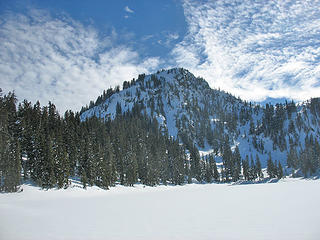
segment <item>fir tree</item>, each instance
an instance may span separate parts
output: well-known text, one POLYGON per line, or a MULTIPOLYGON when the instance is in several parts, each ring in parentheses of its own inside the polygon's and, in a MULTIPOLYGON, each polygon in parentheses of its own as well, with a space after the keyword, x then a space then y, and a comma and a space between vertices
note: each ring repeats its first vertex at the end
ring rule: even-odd
POLYGON ((217 168, 216 162, 213 157, 213 179, 217 182, 221 181, 220 180, 220 176, 219 172, 217 168))
POLYGON ((255 170, 256 174, 259 179, 259 180, 263 179, 263 175, 262 171, 261 164, 258 154, 256 154, 256 159, 255 170))
POLYGON ((271 155, 270 153, 269 156, 267 163, 267 172, 269 176, 269 178, 274 178, 275 176, 274 171, 275 173, 275 167, 272 160, 271 155))
POLYGON ((250 180, 250 173, 249 160, 248 155, 246 155, 246 159, 242 161, 244 162, 242 163, 243 169, 243 176, 245 180, 250 180))
POLYGON ((224 144, 223 147, 223 155, 222 155, 224 171, 225 175, 225 181, 229 181, 231 176, 234 169, 233 158, 231 149, 227 139, 226 139, 224 144))
POLYGON ((198 151, 195 146, 192 146, 192 148, 188 150, 190 150, 190 156, 191 168, 192 176, 196 178, 198 182, 202 180, 201 177, 200 160, 200 156, 198 151))
POLYGON ((238 181, 240 179, 241 171, 241 157, 240 153, 239 148, 237 145, 233 154, 233 162, 234 164, 232 172, 232 180, 234 181, 238 181))
POLYGON ((208 158, 207 156, 205 159, 205 180, 207 183, 211 183, 212 181, 213 175, 212 177, 213 173, 212 165, 209 159, 208 158))
POLYGON ((20 144, 18 140, 18 129, 16 121, 17 121, 16 105, 16 98, 14 93, 10 93, 2 98, 2 92, 0 88, 0 191, 13 192, 17 191, 19 187, 20 183, 21 165, 21 153, 20 144))
POLYGON ((249 173, 249 179, 251 180, 255 180, 257 178, 257 174, 256 167, 252 156, 251 154, 250 160, 251 158, 250 162, 249 173))
POLYGON ((277 174, 277 178, 279 179, 283 178, 283 169, 281 164, 279 160, 277 174))

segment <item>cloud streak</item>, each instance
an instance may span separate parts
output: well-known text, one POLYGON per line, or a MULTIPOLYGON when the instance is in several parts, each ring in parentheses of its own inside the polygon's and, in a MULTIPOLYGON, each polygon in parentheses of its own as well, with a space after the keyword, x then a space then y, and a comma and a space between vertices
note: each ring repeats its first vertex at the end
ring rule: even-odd
MULTIPOLYGON (((1 87, 5 92, 14 90, 20 99, 25 98, 34 102, 39 99, 43 105, 52 100, 61 112, 67 109, 77 110, 96 98, 105 88, 113 87, 142 73, 149 73, 168 66, 180 66, 188 69, 196 75, 204 77, 212 87, 222 89, 248 100, 261 101, 267 97, 280 98, 284 97, 301 100, 319 96, 320 90, 320 1, 261 1, 255 0, 233 1, 201 1, 201 3, 189 0, 183 0, 183 6, 188 28, 188 32, 181 42, 177 42, 183 37, 174 32, 163 32, 159 43, 169 49, 173 46, 171 55, 163 58, 155 57, 142 58, 138 52, 127 46, 115 44, 119 36, 115 31, 107 37, 102 37, 93 27, 84 25, 66 16, 52 17, 47 11, 33 10, 26 14, 20 14, 9 12, 0 17, 0 67, 1 87)), ((157 40, 155 36, 147 35, 141 41, 157 40)), ((127 12, 133 11, 128 7, 127 12)))
POLYGON ((65 16, 59 19, 48 16, 48 13, 37 10, 33 10, 27 15, 8 13, 0 18, 0 65, 1 87, 5 91, 14 90, 21 101, 24 98, 34 102, 39 99, 43 105, 50 101, 54 101, 61 113, 68 109, 78 110, 101 94, 102 90, 121 83, 125 80, 129 80, 143 72, 156 71, 160 62, 159 58, 153 57, 141 59, 138 53, 128 47, 114 44, 114 35, 102 39, 95 30, 89 26, 85 26, 65 16))
POLYGON ((296 100, 301 100, 320 95, 320 73, 319 69, 320 51, 320 1, 256 1, 252 0, 236 1, 204 1, 200 4, 190 0, 185 0, 183 4, 189 31, 184 40, 175 46, 172 53, 178 65, 185 67, 196 74, 204 77, 212 87, 221 88, 245 99, 258 101, 268 97, 278 98, 283 97, 292 98, 296 100))
POLYGON ((124 10, 129 13, 134 13, 134 11, 133 10, 128 7, 130 6, 125 6, 124 10))

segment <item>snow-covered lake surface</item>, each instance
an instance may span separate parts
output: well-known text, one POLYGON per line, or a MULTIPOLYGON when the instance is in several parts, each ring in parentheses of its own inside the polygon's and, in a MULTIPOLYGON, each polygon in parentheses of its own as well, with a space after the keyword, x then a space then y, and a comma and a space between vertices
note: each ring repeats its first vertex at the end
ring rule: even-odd
POLYGON ((66 190, 53 190, 45 191, 33 186, 24 185, 22 193, 0 194, 0 239, 7 240, 15 240, 28 239, 32 240, 69 239, 79 240, 146 239, 182 239, 291 239, 320 239, 320 180, 285 179, 275 183, 252 184, 242 185, 216 184, 192 184, 181 186, 172 186, 144 187, 140 185, 133 187, 117 186, 108 191, 94 187, 84 190, 75 186, 66 190))

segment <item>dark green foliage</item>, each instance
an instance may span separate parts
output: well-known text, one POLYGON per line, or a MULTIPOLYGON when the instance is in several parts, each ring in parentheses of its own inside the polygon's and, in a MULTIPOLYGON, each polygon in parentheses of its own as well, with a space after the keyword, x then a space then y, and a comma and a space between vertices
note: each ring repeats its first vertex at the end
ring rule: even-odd
POLYGON ((274 167, 275 169, 271 156, 271 154, 270 154, 268 159, 267 166, 267 172, 270 178, 273 178, 275 176, 274 173, 274 167))
POLYGON ((311 135, 305 137, 305 149, 298 153, 295 147, 293 146, 291 147, 289 152, 287 156, 287 164, 289 168, 298 169, 300 169, 302 173, 305 177, 309 177, 308 176, 316 173, 320 166, 320 145, 316 137, 315 139, 311 133, 311 135))
POLYGON ((252 156, 251 154, 250 160, 251 158, 250 162, 249 173, 249 180, 254 180, 258 177, 257 175, 256 166, 252 156))
POLYGON ((279 179, 283 178, 283 169, 281 164, 279 160, 277 172, 277 178, 279 179))
POLYGON ((255 171, 256 176, 260 179, 263 179, 263 175, 262 171, 261 164, 258 154, 256 156, 255 171))
POLYGON ((200 157, 199 153, 195 146, 193 146, 189 148, 190 153, 191 171, 191 175, 197 179, 197 181, 201 182, 202 180, 201 174, 200 157))
POLYGON ((15 96, 12 94, 1 98, 1 145, 1 191, 16 191, 20 183, 21 173, 21 151, 28 156, 27 162, 23 164, 23 176, 25 180, 30 178, 40 186, 47 189, 52 187, 63 188, 68 187, 70 177, 80 178, 84 188, 94 185, 107 189, 119 180, 120 184, 131 186, 139 181, 147 185, 153 186, 161 183, 184 184, 186 172, 190 179, 195 176, 199 181, 202 181, 200 155, 193 145, 189 150, 193 160, 191 168, 184 149, 177 140, 169 138, 167 134, 162 133, 155 119, 150 119, 140 113, 139 106, 134 106, 132 113, 121 114, 120 103, 117 107, 118 114, 115 120, 105 122, 94 117, 80 123, 79 114, 67 111, 62 119, 50 101, 48 106, 41 108, 39 101, 32 107, 31 103, 24 101, 17 112, 15 106, 15 96))
POLYGON ((293 168, 297 168, 299 164, 298 161, 298 155, 295 149, 294 148, 290 148, 290 150, 287 156, 287 165, 290 169, 291 167, 293 168))
MULTIPOLYGON (((120 91, 120 87, 110 88, 78 113, 67 111, 62 118, 53 103, 49 102, 48 106, 41 107, 39 102, 33 105, 25 100, 16 108, 16 99, 13 93, 4 96, 0 93, 0 191, 17 191, 22 177, 24 181, 30 179, 43 188, 68 188, 70 176, 80 180, 84 186, 95 185, 106 189, 118 183, 129 186, 139 182, 147 185, 191 183, 193 178, 200 182, 222 181, 227 182, 243 179, 252 181, 263 178, 261 163, 258 156, 248 156, 242 161, 238 147, 233 147, 235 142, 241 137, 248 140, 249 145, 253 145, 254 151, 249 146, 248 153, 257 151, 260 156, 267 155, 264 141, 266 137, 272 142, 274 150, 287 151, 287 166, 295 171, 299 170, 307 177, 316 173, 320 167, 320 146, 318 141, 319 135, 320 100, 315 98, 298 107, 294 102, 274 105, 268 104, 264 107, 241 101, 229 94, 210 89, 207 83, 201 78, 193 78, 189 72, 183 69, 167 70, 174 74, 175 84, 168 82, 162 77, 155 74, 147 78, 143 74, 129 82, 123 82, 123 90, 137 84, 134 100, 127 102, 119 101, 116 106, 116 117, 112 121, 108 115, 104 121, 95 117, 80 122, 80 113, 105 102, 113 95, 120 91), (177 139, 169 138, 166 126, 160 125, 154 117, 165 116, 166 105, 172 107, 175 103, 170 96, 171 94, 183 100, 182 111, 176 114, 177 139), (211 146, 214 153, 200 158, 198 147, 203 148, 207 145, 211 146), (222 164, 217 167, 215 156, 222 156, 222 164), (305 143, 300 141, 299 134, 305 134, 305 143), (175 85, 182 86, 188 90, 184 93, 175 85), (27 161, 22 162, 21 154, 27 156, 27 161), (203 96, 198 96, 194 89, 202 92, 203 96), (164 87, 169 87, 171 92, 164 92, 164 87), (133 105, 127 113, 128 103, 133 105)), ((273 160, 269 156, 267 171, 270 178, 282 178, 285 172, 278 158, 273 160)), ((134 92, 126 90, 126 96, 131 96, 134 92)))
POLYGON ((21 151, 20 144, 18 138, 18 134, 19 130, 17 122, 16 102, 16 98, 14 93, 10 93, 2 98, 2 91, 0 88, 0 191, 13 192, 17 191, 19 187, 20 183, 21 159, 21 151))
POLYGON ((227 139, 226 139, 224 144, 223 146, 223 150, 222 154, 223 163, 225 178, 224 180, 227 182, 230 181, 232 174, 234 166, 234 163, 231 149, 227 139))
POLYGON ((213 167, 213 179, 218 182, 220 181, 220 176, 219 172, 217 168, 216 162, 214 160, 213 167))
POLYGON ((213 154, 210 154, 203 158, 203 160, 204 166, 203 164, 204 178, 205 182, 211 183, 212 181, 219 182, 220 180, 220 176, 216 163, 215 159, 213 154))
POLYGON ((269 156, 267 164, 267 172, 269 176, 269 178, 273 178, 278 177, 276 178, 281 179, 283 176, 283 169, 281 164, 279 160, 279 162, 275 161, 274 163, 271 157, 271 154, 269 154, 269 156))
POLYGON ((241 173, 241 159, 240 152, 238 147, 237 145, 233 154, 233 163, 232 176, 232 180, 234 181, 238 181, 240 179, 241 173))
POLYGON ((106 188, 113 185, 118 181, 122 184, 131 186, 140 180, 144 184, 152 186, 161 183, 167 184, 169 182, 176 184, 182 184, 184 181, 184 176, 185 152, 176 140, 171 139, 161 134, 156 120, 151 121, 144 116, 137 113, 137 115, 127 114, 124 116, 119 115, 115 121, 109 121, 105 123, 96 118, 92 118, 83 123, 87 128, 87 133, 83 135, 87 140, 85 151, 82 155, 85 156, 83 160, 80 164, 83 174, 83 179, 90 184, 92 183, 106 188), (93 146, 100 146, 100 150, 93 146), (89 134, 92 138, 85 137, 89 134))
POLYGON ((243 176, 245 180, 250 180, 250 173, 249 160, 248 155, 246 155, 246 159, 245 160, 244 159, 242 163, 243 169, 243 176))

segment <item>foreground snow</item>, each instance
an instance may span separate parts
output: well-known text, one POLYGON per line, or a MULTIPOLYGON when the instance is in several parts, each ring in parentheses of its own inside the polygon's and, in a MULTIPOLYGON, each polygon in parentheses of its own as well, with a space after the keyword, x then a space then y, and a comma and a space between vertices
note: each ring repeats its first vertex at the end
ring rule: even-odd
POLYGON ((118 186, 107 191, 94 187, 84 190, 75 186, 66 190, 54 190, 44 191, 32 186, 24 185, 23 193, 0 194, 0 239, 12 240, 29 239, 73 239, 77 240, 104 239, 268 239, 320 239, 320 229, 319 225, 320 213, 320 180, 284 179, 277 183, 252 184, 244 185, 212 184, 193 184, 182 186, 174 186, 144 187, 139 185, 133 188, 118 186))

